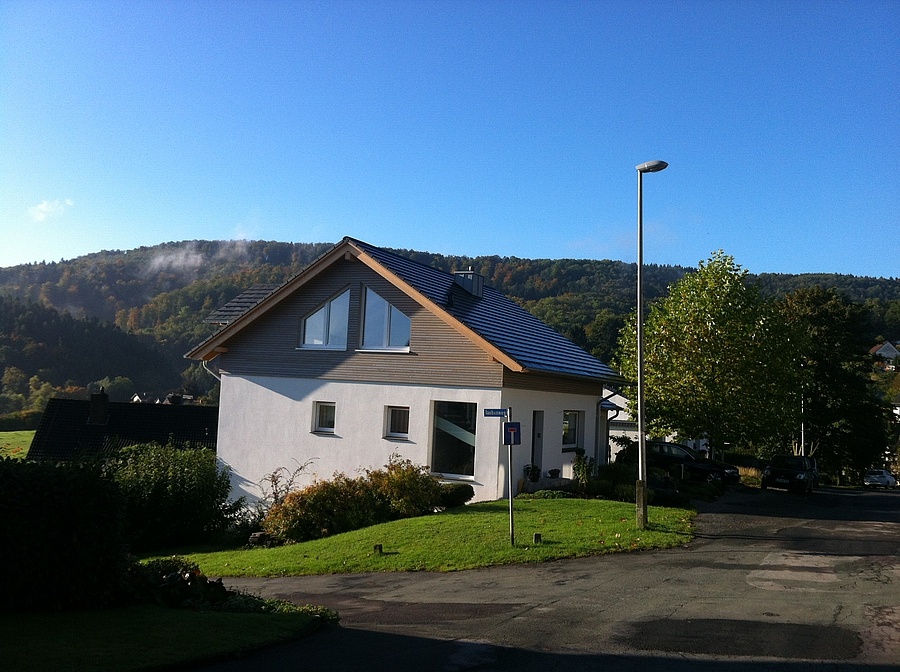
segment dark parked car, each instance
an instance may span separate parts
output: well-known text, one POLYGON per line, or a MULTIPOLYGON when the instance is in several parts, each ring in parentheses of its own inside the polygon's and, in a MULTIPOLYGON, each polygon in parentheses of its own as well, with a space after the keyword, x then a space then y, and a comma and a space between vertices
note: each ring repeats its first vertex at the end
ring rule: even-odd
MULTIPOLYGON (((664 470, 673 478, 679 481, 686 481, 718 484, 722 482, 722 470, 711 461, 694 457, 684 446, 662 442, 647 442, 647 459, 648 467, 654 467, 664 470)), ((637 446, 632 446, 618 453, 616 462, 637 462, 637 446)))
POLYGON ((726 484, 735 484, 740 483, 740 473, 737 466, 717 460, 711 459, 702 455, 697 451, 686 447, 682 447, 695 458, 706 462, 716 467, 720 471, 722 482, 726 484))
POLYGON ((772 457, 769 463, 763 470, 760 487, 764 490, 769 487, 785 489, 805 494, 813 491, 815 476, 815 472, 809 459, 801 456, 787 455, 777 455, 772 457))

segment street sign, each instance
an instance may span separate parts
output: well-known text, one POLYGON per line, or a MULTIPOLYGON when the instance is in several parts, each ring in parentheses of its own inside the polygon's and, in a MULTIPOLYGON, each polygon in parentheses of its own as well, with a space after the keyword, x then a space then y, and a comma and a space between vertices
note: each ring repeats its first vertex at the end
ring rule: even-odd
POLYGON ((504 443, 509 446, 514 445, 521 445, 521 424, 518 422, 505 422, 503 426, 504 434, 504 443))
POLYGON ((507 409, 503 408, 495 409, 484 408, 484 417, 506 417, 507 413, 507 409))

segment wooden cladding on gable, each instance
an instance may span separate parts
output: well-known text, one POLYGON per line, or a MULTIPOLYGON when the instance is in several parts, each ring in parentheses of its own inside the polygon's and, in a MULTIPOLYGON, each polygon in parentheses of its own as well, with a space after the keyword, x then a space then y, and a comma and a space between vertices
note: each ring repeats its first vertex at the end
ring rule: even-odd
POLYGON ((228 352, 221 355, 220 369, 233 374, 295 377, 394 383, 457 385, 471 387, 501 387, 504 367, 477 346, 385 279, 353 258, 340 260, 308 282, 246 329, 227 342, 228 352), (411 319, 410 352, 385 352, 359 351, 360 335, 361 298, 364 285, 368 286, 411 319), (345 351, 301 348, 301 321, 336 295, 350 288, 348 342, 345 351))

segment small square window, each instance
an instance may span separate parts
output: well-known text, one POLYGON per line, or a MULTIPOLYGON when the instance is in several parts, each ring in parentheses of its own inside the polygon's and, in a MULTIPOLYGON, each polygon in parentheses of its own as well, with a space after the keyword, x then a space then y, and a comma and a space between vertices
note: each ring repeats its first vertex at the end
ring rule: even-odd
POLYGON ((332 402, 316 402, 315 406, 314 427, 314 432, 327 433, 334 433, 335 429, 335 404, 332 402))
POLYGON ((387 406, 386 421, 386 429, 385 436, 391 438, 401 438, 406 439, 409 435, 409 407, 387 406))

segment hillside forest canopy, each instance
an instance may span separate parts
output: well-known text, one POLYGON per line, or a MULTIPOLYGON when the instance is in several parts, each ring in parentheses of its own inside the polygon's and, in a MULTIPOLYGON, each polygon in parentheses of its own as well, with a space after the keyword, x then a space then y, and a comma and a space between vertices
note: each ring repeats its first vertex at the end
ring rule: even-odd
MULTIPOLYGON (((196 363, 185 360, 182 355, 217 329, 203 320, 207 315, 256 283, 283 283, 331 248, 333 243, 294 243, 267 241, 183 241, 125 251, 103 251, 73 259, 0 268, 0 414, 41 409, 50 396, 86 397, 88 390, 104 385, 112 399, 124 400, 139 392, 160 396, 174 392, 215 399, 216 381, 196 363)), ((622 329, 634 318, 636 266, 622 261, 578 259, 526 259, 496 256, 465 257, 398 249, 397 253, 444 271, 472 268, 494 287, 603 361, 614 361, 622 329)), ((856 307, 854 347, 867 348, 882 340, 900 341, 900 280, 832 274, 746 274, 741 278, 766 299, 782 300, 800 290, 816 287, 832 291, 856 307)), ((670 287, 698 269, 652 264, 644 268, 644 295, 648 307, 668 296, 670 287)), ((890 381, 881 381, 883 394, 897 394, 890 381)))

